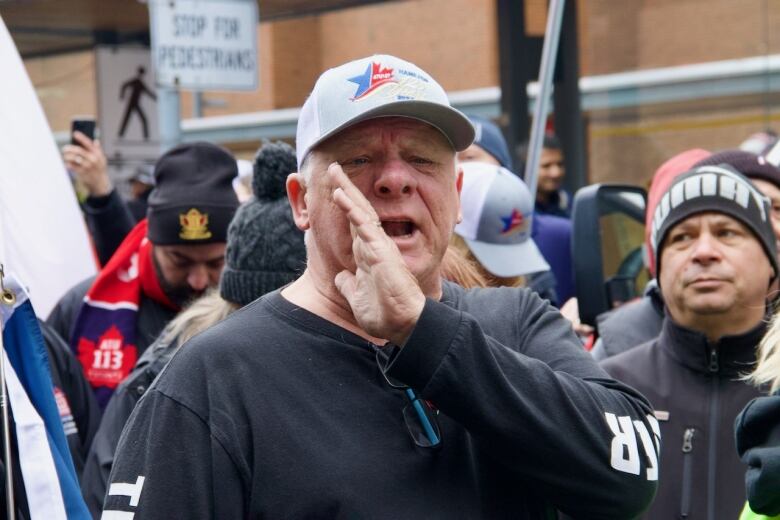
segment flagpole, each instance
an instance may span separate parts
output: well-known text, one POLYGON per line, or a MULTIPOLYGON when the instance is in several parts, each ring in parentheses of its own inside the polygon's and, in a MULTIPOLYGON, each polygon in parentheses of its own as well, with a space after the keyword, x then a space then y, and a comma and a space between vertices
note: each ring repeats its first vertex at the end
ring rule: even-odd
MULTIPOLYGON (((3 446, 3 450, 5 465, 5 469, 7 517, 10 520, 15 520, 15 509, 13 475, 12 448, 10 434, 10 425, 8 405, 8 395, 6 386, 5 365, 5 349, 2 332, 3 328, 2 317, 4 315, 0 311, 0 410, 2 414, 3 446)), ((4 286, 4 275, 3 266, 0 262, 0 304, 4 305, 13 306, 16 300, 14 292, 4 286)))

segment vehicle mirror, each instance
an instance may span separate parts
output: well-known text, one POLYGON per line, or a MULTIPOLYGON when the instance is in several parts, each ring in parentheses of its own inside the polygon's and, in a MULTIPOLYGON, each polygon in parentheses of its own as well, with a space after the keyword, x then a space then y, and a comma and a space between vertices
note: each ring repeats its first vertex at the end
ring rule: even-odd
POLYGON ((575 194, 572 213, 572 251, 576 291, 581 322, 594 326, 598 315, 640 296, 649 278, 644 259, 644 217, 646 202, 646 191, 639 187, 624 185, 597 184, 583 187, 575 194))

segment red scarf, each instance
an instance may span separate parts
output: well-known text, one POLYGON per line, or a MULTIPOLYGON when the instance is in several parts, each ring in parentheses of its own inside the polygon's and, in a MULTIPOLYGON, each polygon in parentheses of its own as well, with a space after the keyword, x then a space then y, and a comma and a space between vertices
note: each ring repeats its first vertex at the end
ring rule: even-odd
POLYGON ((178 309, 163 293, 152 260, 152 245, 147 238, 147 222, 145 218, 134 227, 105 266, 99 273, 86 295, 77 317, 70 344, 72 349, 82 365, 85 374, 95 392, 101 407, 105 406, 114 390, 127 376, 135 365, 138 355, 136 344, 136 320, 142 294, 172 309, 178 309))

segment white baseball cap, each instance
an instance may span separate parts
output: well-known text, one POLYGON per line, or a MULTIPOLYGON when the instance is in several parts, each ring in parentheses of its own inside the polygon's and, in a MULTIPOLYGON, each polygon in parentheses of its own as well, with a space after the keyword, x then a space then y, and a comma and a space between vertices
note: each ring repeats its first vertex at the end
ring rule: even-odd
POLYGON ((487 163, 471 162, 460 164, 464 172, 461 196, 462 220, 453 230, 464 239, 473 254, 488 271, 499 277, 510 277, 550 270, 549 266, 531 237, 531 223, 534 205, 530 192, 522 180, 505 168, 487 163))
POLYGON ((308 153, 318 144, 337 133, 361 121, 384 116, 398 116, 414 118, 429 124, 441 131, 457 152, 466 149, 474 140, 474 128, 466 116, 451 106, 444 90, 431 76, 414 64, 389 55, 375 55, 353 61, 328 70, 320 76, 300 112, 297 126, 296 143, 297 162, 299 170, 308 153))

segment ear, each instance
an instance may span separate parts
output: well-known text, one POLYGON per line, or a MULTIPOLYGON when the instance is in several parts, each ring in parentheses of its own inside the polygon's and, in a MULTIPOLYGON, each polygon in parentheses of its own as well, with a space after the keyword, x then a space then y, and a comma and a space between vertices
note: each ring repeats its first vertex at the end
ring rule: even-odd
POLYGON ((458 167, 456 183, 456 188, 458 195, 458 204, 457 223, 460 223, 463 219, 460 197, 462 191, 463 181, 463 171, 461 167, 458 167))
POLYGON ((291 207, 294 221, 297 227, 303 231, 308 230, 310 226, 308 209, 306 199, 306 187, 301 173, 292 173, 287 176, 286 184, 287 194, 291 207))

